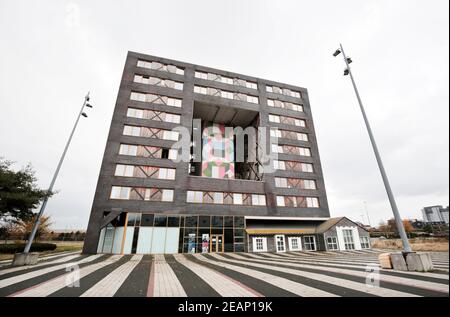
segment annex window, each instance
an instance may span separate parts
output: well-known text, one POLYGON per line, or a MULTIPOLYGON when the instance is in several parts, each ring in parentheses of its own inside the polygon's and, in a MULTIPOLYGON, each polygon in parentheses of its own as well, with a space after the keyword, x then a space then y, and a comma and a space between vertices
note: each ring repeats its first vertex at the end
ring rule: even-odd
POLYGON ((267 252, 267 238, 265 237, 254 237, 253 240, 253 252, 267 252))
POLYGON ((367 236, 360 236, 361 248, 364 249, 369 249, 370 247, 370 238, 367 236))
POLYGON ((316 247, 315 238, 314 236, 305 236, 304 239, 304 249, 307 251, 316 251, 316 247))
POLYGON ((327 237, 326 241, 327 243, 327 250, 338 250, 338 242, 337 237, 333 236, 334 237, 327 237))
POLYGON ((351 229, 342 229, 344 241, 345 246, 345 250, 353 250, 355 249, 355 245, 353 235, 353 230, 351 229))

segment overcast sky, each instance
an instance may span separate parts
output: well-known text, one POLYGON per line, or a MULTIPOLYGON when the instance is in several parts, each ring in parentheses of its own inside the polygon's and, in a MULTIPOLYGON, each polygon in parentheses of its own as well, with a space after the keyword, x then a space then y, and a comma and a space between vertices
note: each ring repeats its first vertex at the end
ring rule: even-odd
POLYGON ((167 1, 34 1, 2 0, 0 6, 0 155, 17 162, 16 169, 31 161, 36 171, 40 186, 47 187, 85 94, 90 89, 95 108, 81 121, 55 187, 59 192, 49 202, 47 209, 57 229, 85 229, 87 224, 126 55, 128 50, 160 56, 306 87, 309 92, 329 201, 331 216, 347 216, 356 221, 366 220, 364 205, 365 200, 372 225, 392 216, 383 185, 349 78, 343 77, 344 61, 331 55, 341 41, 353 61, 352 67, 403 218, 421 218, 421 208, 428 205, 449 204, 449 59, 449 21, 447 0, 413 1, 409 0, 301 1, 167 1))

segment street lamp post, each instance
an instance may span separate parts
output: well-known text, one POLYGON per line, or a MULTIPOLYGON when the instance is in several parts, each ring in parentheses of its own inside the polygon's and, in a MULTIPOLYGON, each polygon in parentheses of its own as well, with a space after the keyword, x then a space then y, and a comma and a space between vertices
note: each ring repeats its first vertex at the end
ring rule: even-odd
MULTIPOLYGON (((49 187, 47 192, 51 192, 52 190, 64 159, 73 136, 78 123, 81 116, 86 117, 88 115, 84 112, 84 108, 87 107, 92 108, 92 106, 89 102, 90 97, 88 92, 84 99, 84 101, 76 120, 70 135, 60 159, 56 169, 49 187)), ((42 204, 39 212, 37 216, 34 224, 23 253, 27 254, 30 250, 33 241, 40 223, 40 219, 45 210, 46 204, 47 206, 48 197, 45 197, 42 204)))
POLYGON ((407 237, 400 214, 398 210, 397 206, 383 163, 374 137, 364 108, 352 73, 351 69, 349 65, 352 61, 349 57, 346 56, 343 47, 340 43, 340 48, 333 54, 336 58, 342 52, 346 66, 346 68, 344 71, 344 75, 350 75, 351 80, 362 114, 369 136, 373 149, 380 171, 384 184, 388 197, 394 216, 397 228, 403 243, 403 248, 405 253, 409 253, 413 251, 412 250, 407 237))

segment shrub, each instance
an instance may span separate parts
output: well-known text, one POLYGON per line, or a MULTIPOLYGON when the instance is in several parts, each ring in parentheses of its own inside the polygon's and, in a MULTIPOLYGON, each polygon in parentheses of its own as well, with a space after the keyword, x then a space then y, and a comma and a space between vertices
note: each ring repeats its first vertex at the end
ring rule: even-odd
MULTIPOLYGON (((14 244, 0 244, 0 253, 10 254, 19 253, 23 252, 25 245, 24 243, 18 243, 14 244)), ((30 252, 34 252, 49 251, 55 250, 57 246, 56 244, 46 243, 33 243, 31 247, 30 252)))

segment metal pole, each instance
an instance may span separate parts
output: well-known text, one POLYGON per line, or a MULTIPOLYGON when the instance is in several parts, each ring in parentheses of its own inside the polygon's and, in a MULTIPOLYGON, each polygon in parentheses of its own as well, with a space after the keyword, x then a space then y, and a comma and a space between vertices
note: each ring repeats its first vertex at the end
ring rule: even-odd
MULTIPOLYGON (((73 128, 70 135, 58 164, 54 174, 52 180, 48 189, 49 192, 53 190, 53 187, 66 154, 71 141, 78 123, 83 111, 86 104, 89 99, 89 91, 86 96, 80 111, 78 115, 73 128)), ((30 249, 38 228, 40 224, 40 219, 44 211, 48 201, 48 197, 45 197, 42 204, 39 212, 37 216, 28 240, 26 245, 24 249, 24 253, 29 253, 30 249)))
POLYGON ((403 243, 404 252, 412 252, 403 224, 393 193, 380 156, 376 142, 374 137, 361 99, 354 79, 343 48, 342 44, 340 44, 341 51, 343 55, 352 83, 366 126, 373 149, 380 171, 384 184, 395 219, 396 225, 403 243))

